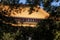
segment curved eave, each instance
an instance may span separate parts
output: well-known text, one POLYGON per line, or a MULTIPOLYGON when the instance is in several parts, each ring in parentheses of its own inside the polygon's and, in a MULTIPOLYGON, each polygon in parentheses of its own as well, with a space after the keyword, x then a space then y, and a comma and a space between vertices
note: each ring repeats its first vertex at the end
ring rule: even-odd
POLYGON ((18 17, 29 18, 34 18, 41 19, 45 19, 49 17, 49 14, 41 8, 40 7, 39 12, 34 12, 30 14, 28 14, 30 13, 26 11, 21 13, 16 13, 15 15, 11 13, 11 17, 16 17, 20 18, 18 17))

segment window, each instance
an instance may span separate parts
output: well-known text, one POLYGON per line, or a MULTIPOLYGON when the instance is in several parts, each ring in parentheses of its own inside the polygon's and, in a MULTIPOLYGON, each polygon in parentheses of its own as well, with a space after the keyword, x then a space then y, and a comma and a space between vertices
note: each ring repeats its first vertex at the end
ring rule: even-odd
POLYGON ((31 19, 27 19, 28 23, 30 20, 31 19))
POLYGON ((32 22, 32 19, 30 19, 30 22, 32 22))
POLYGON ((33 21, 34 23, 34 18, 33 21))

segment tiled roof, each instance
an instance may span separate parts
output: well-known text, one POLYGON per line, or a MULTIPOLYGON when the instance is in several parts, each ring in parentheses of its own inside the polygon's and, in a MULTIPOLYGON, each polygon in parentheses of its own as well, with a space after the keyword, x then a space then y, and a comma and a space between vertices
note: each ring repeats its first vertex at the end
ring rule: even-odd
MULTIPOLYGON (((30 6, 28 5, 20 5, 18 8, 17 6, 12 8, 13 9, 9 8, 12 6, 4 5, 5 6, 1 7, 3 11, 7 11, 9 15, 10 12, 10 16, 13 17, 17 17, 30 18, 36 18, 41 19, 45 19, 49 17, 49 14, 44 10, 38 6, 33 8, 34 9, 31 14, 29 14, 30 6), (16 9, 16 7, 17 7, 17 8, 16 9)), ((7 16, 8 16, 8 15, 7 14, 7 16)))

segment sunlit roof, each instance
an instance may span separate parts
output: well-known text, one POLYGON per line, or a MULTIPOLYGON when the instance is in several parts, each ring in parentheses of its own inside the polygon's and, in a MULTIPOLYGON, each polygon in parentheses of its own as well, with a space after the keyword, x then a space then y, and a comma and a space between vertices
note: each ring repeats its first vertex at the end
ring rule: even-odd
MULTIPOLYGON (((31 9, 29 7, 25 7, 24 9, 23 7, 21 13, 17 12, 19 13, 14 12, 12 13, 11 14, 12 17, 19 17, 30 18, 35 18, 44 19, 49 17, 49 15, 46 11, 41 8, 37 9, 39 8, 35 8, 35 10, 38 10, 38 12, 34 11, 33 10, 31 14, 30 15, 28 10, 31 9), (13 13, 14 13, 16 14, 14 15, 13 13), (25 11, 24 12, 24 10, 25 10, 25 11)), ((12 9, 12 11, 13 11, 13 10, 12 9)), ((19 9, 19 11, 20 11, 20 10, 19 9)))

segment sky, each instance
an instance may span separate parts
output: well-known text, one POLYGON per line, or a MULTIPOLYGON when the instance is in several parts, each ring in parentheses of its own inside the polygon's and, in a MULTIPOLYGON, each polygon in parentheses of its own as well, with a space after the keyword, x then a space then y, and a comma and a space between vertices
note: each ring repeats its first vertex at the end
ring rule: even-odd
MULTIPOLYGON (((55 1, 51 2, 51 6, 56 6, 56 7, 60 6, 60 0, 57 2, 54 0, 55 1)), ((25 4, 26 2, 26 0, 20 0, 19 4, 20 3, 21 3, 25 4)), ((43 8, 43 4, 41 4, 42 9, 43 8)))
POLYGON ((20 3, 21 3, 25 4, 26 2, 26 0, 20 0, 19 4, 20 3))
MULTIPOLYGON (((19 4, 20 3, 21 3, 25 4, 26 2, 26 0, 20 0, 19 4)), ((43 8, 43 5, 42 2, 40 7, 43 8)))
POLYGON ((55 7, 60 6, 60 0, 58 2, 54 1, 51 3, 51 6, 57 6, 55 7))
MULTIPOLYGON (((56 6, 56 7, 60 6, 60 0, 57 2, 54 0, 55 1, 51 2, 51 6, 56 6)), ((26 2, 26 0, 20 0, 19 3, 21 3, 25 4, 26 2)), ((44 4, 41 4, 41 8, 43 5, 44 4)), ((1 0, 0 1, 1 3, 1 0)))

